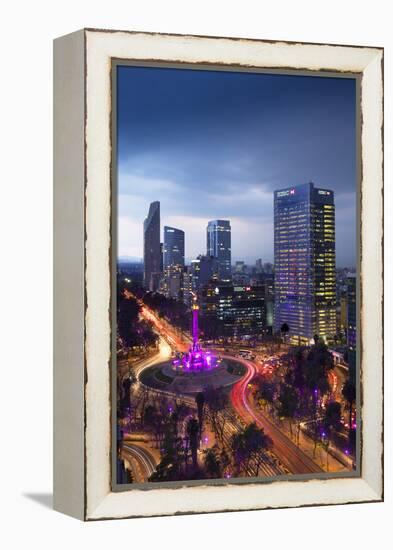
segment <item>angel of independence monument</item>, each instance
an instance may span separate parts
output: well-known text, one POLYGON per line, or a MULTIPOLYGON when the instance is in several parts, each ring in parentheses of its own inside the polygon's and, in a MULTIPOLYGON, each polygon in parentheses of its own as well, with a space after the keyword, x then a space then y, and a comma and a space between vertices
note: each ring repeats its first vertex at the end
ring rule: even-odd
POLYGON ((192 312, 192 343, 188 351, 181 358, 177 357, 173 361, 173 366, 178 370, 184 370, 184 372, 204 372, 213 369, 217 364, 217 357, 208 350, 203 350, 199 340, 199 328, 198 324, 199 308, 195 296, 193 297, 192 312))

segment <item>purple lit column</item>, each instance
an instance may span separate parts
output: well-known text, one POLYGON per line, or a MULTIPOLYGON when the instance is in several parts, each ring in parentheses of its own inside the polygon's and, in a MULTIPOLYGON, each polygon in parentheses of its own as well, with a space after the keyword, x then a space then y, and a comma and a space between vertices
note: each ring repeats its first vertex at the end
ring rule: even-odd
POLYGON ((194 348, 198 342, 198 309, 199 309, 197 304, 193 304, 192 309, 192 330, 193 342, 194 348))

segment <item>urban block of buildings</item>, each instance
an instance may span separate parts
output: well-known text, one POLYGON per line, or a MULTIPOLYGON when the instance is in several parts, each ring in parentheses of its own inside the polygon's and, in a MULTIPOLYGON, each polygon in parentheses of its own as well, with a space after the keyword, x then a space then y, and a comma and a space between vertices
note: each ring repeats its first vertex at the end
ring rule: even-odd
POLYGON ((213 326, 215 321, 222 337, 245 338, 271 333, 279 335, 285 333, 290 342, 297 345, 310 345, 316 335, 328 343, 336 342, 343 344, 348 352, 348 362, 354 366, 356 359, 356 277, 345 272, 337 282, 334 191, 320 188, 311 183, 279 189, 274 192, 274 264, 257 259, 254 266, 247 266, 244 261, 238 260, 232 266, 231 234, 232 230, 230 220, 219 219, 208 221, 206 229, 206 250, 186 264, 185 257, 186 234, 181 228, 163 226, 163 242, 161 242, 160 217, 160 202, 151 203, 144 224, 144 240, 143 285, 149 291, 163 293, 166 297, 182 301, 190 308, 197 298, 204 326, 213 326))

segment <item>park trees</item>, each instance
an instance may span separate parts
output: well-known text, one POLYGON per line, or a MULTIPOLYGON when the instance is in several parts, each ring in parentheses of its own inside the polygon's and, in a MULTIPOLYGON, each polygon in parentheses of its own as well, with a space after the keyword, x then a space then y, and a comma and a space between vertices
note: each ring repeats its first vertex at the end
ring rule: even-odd
POLYGON ((328 378, 328 371, 334 368, 333 358, 326 345, 322 340, 316 339, 315 343, 308 352, 299 354, 295 363, 296 373, 294 380, 296 384, 303 402, 305 412, 311 421, 313 428, 314 450, 313 452, 315 457, 317 445, 319 439, 318 428, 318 420, 322 403, 323 396, 326 395, 330 388, 328 378))
POLYGON ((205 397, 203 393, 204 392, 198 392, 195 397, 195 401, 197 406, 198 417, 200 436, 201 436, 203 429, 204 412, 205 404, 205 397))
POLYGON ((198 466, 197 453, 199 445, 199 424, 198 420, 194 417, 190 417, 187 422, 186 431, 188 444, 191 452, 192 465, 194 470, 196 470, 198 466))
MULTIPOLYGON (((299 397, 298 390, 291 385, 285 383, 281 383, 278 396, 278 403, 279 401, 278 412, 279 416, 287 418, 289 422, 291 436, 293 436, 293 431, 292 426, 293 422, 296 418, 299 408, 299 397)), ((298 433, 297 436, 298 439, 298 433)))
POLYGON ((141 306, 131 293, 118 292, 117 299, 117 329, 119 338, 124 348, 129 349, 135 347, 149 347, 157 344, 158 340, 158 336, 152 329, 150 324, 140 319, 141 306))
POLYGON ((331 401, 326 405, 325 412, 322 422, 322 428, 321 439, 326 451, 326 469, 329 470, 329 464, 328 460, 329 454, 329 448, 332 437, 334 431, 340 431, 342 427, 341 420, 341 407, 340 403, 335 401, 331 401))
POLYGON ((355 432, 353 421, 353 416, 354 406, 356 403, 356 386, 352 381, 348 380, 344 384, 342 390, 342 394, 344 398, 346 403, 346 407, 348 411, 348 448, 349 452, 353 452, 355 445, 356 441, 355 432))
POLYGON ((356 399, 356 388, 354 384, 348 379, 344 384, 342 388, 342 394, 346 402, 347 407, 348 411, 348 419, 349 431, 353 430, 352 429, 353 423, 352 419, 353 409, 356 399))
POLYGON ((262 377, 258 377, 257 382, 257 389, 256 396, 257 398, 265 409, 269 406, 272 407, 274 402, 275 397, 277 390, 277 384, 271 381, 269 381, 262 377))
POLYGON ((219 478, 223 476, 223 468, 222 453, 219 449, 217 445, 209 448, 204 451, 204 465, 206 472, 207 478, 219 478))
POLYGON ((253 470, 254 475, 258 476, 260 468, 265 458, 265 453, 272 445, 271 439, 264 433, 263 429, 259 429, 255 422, 248 425, 232 436, 231 443, 231 449, 236 472, 238 476, 242 472, 246 474, 253 470))
POLYGON ((207 387, 204 392, 205 401, 207 408, 209 420, 218 442, 222 444, 224 443, 224 433, 228 418, 229 406, 229 399, 226 391, 222 388, 207 387))

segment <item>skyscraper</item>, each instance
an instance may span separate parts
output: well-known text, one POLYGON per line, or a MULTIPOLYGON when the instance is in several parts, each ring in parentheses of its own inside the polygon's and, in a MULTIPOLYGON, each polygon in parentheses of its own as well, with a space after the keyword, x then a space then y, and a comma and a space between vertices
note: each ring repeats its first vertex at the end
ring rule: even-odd
POLYGON ((179 299, 182 294, 182 283, 184 267, 177 265, 169 265, 164 271, 164 276, 161 280, 161 285, 160 290, 166 297, 171 298, 179 299))
POLYGON ((213 279, 217 279, 219 266, 216 258, 212 256, 199 255, 197 258, 191 261, 190 270, 191 275, 192 273, 192 286, 194 291, 199 291, 202 287, 208 283, 213 279))
POLYGON ((160 245, 160 272, 163 272, 164 270, 163 255, 164 257, 164 243, 161 242, 160 245))
POLYGON ((148 215, 144 222, 144 287, 152 291, 157 290, 161 272, 161 255, 160 232, 160 201, 155 201, 150 204, 148 215))
POLYGON ((184 268, 184 258, 185 246, 184 231, 179 229, 167 226, 164 226, 163 260, 163 272, 164 276, 161 282, 161 291, 168 297, 178 299, 182 293, 182 280, 184 268))
POLYGON ((260 258, 256 260, 255 264, 256 272, 258 273, 262 273, 263 271, 263 266, 262 259, 260 258))
POLYGON ((208 257, 212 256, 218 260, 218 279, 224 282, 229 282, 231 279, 231 228, 229 220, 213 220, 208 222, 207 231, 207 255, 208 257))
POLYGON ((184 231, 172 227, 164 226, 164 244, 163 255, 164 270, 170 266, 180 266, 184 267, 185 245, 185 236, 184 231))
POLYGON ((193 295, 193 277, 191 268, 189 266, 184 268, 181 281, 181 286, 182 284, 181 291, 182 299, 185 304, 190 307, 192 303, 193 295))
POLYGON ((308 344, 315 334, 325 340, 336 335, 336 282, 335 259, 335 211, 333 191, 314 187, 313 182, 307 184, 275 191, 274 196, 274 252, 275 256, 274 309, 274 330, 278 333, 285 322, 289 327, 289 335, 292 341, 301 344, 308 344))

